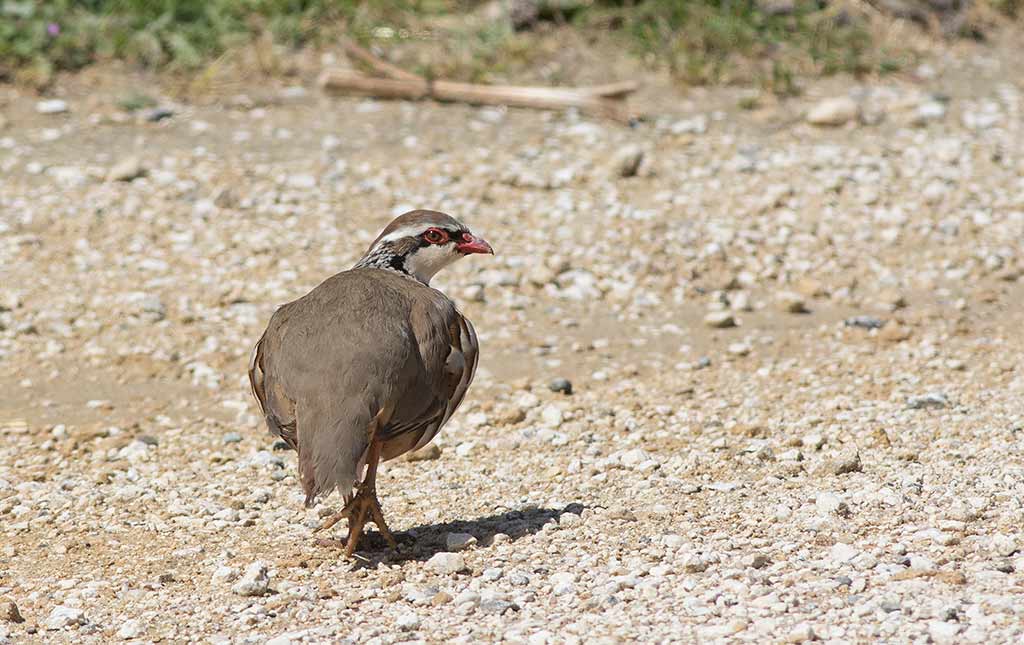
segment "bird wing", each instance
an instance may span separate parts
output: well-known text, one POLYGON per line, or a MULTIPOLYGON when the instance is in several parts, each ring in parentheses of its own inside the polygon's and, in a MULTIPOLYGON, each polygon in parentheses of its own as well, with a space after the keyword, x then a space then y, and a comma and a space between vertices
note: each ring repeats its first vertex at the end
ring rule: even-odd
POLYGON ((426 445, 449 419, 461 403, 475 375, 479 353, 479 347, 475 330, 469 320, 457 312, 454 324, 449 328, 450 350, 444 369, 444 398, 445 404, 442 417, 436 425, 428 429, 413 448, 418 449, 426 445))
POLYGON ((294 450, 298 450, 298 440, 294 402, 286 396, 280 386, 272 377, 268 379, 264 363, 264 344, 267 334, 266 331, 253 348, 249 363, 248 375, 252 392, 258 403, 270 432, 284 440, 294 450))
POLYGON ((429 387, 434 390, 434 397, 429 406, 413 415, 403 414, 400 408, 384 432, 385 443, 382 455, 386 461, 411 450, 419 449, 433 439, 461 403, 474 377, 478 359, 478 340, 472 324, 445 298, 445 304, 435 309, 445 317, 442 325, 434 316, 413 317, 413 327, 416 333, 429 387))

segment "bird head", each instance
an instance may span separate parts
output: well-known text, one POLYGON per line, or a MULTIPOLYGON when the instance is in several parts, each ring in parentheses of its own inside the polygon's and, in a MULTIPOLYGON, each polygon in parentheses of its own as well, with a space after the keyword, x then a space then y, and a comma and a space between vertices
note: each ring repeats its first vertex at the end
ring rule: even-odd
POLYGON ((456 219, 441 212, 425 210, 414 210, 401 215, 392 221, 373 242, 356 267, 373 267, 391 269, 405 273, 425 284, 439 271, 461 257, 472 254, 493 254, 493 250, 488 242, 470 232, 468 228, 456 219))

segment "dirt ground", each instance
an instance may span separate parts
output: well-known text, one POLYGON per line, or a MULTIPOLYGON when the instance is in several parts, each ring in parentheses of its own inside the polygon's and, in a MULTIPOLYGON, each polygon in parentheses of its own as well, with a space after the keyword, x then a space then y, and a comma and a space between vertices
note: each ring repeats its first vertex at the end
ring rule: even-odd
POLYGON ((171 114, 125 113, 117 104, 136 92, 161 97, 161 80, 112 69, 91 69, 57 83, 67 112, 40 114, 40 96, 0 86, 0 642, 512 642, 1017 642, 1024 636, 1024 376, 1020 364, 1024 341, 1024 72, 1011 38, 1003 45, 954 44, 901 75, 865 80, 839 78, 810 83, 801 97, 742 111, 743 88, 684 91, 652 76, 635 104, 651 116, 633 129, 572 114, 329 98, 308 83, 252 79, 247 90, 193 105, 160 99, 171 114), (482 347, 478 377, 465 403, 423 460, 388 462, 378 482, 386 515, 403 543, 392 553, 372 534, 355 562, 311 533, 338 499, 304 510, 292 453, 276 449, 260 420, 245 377, 247 356, 273 309, 351 265, 390 217, 417 206, 449 211, 493 243, 497 256, 467 259, 434 280, 476 324, 482 347), (859 113, 835 128, 810 125, 804 115, 835 96, 852 99, 859 113), (548 388, 557 377, 572 381, 571 396, 548 388))

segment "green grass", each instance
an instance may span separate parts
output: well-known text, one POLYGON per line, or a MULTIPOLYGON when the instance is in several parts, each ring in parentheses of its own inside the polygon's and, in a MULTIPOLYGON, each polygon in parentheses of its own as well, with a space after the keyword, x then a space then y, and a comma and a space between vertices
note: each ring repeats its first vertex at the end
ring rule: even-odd
POLYGON ((585 25, 596 21, 620 25, 628 45, 639 54, 665 65, 674 76, 692 85, 738 81, 756 81, 779 94, 795 92, 795 75, 811 72, 826 74, 845 72, 857 74, 880 70, 878 53, 867 25, 844 11, 822 9, 818 0, 797 0, 794 10, 783 15, 766 14, 754 0, 705 0, 698 2, 671 0, 642 0, 630 3, 606 0, 578 16, 577 23, 585 25))
MULTIPOLYGON (((189 72, 202 69, 232 49, 256 43, 288 48, 328 42, 343 31, 364 44, 375 41, 397 52, 407 45, 436 50, 409 67, 422 73, 451 75, 472 80, 485 80, 533 61, 538 35, 513 31, 510 25, 479 18, 483 0, 0 0, 0 77, 44 86, 57 70, 76 69, 97 61, 116 59, 147 68, 189 72)), ((558 5, 576 8, 554 12, 556 20, 580 31, 586 38, 611 40, 652 66, 663 66, 682 82, 693 84, 753 82, 781 96, 796 92, 799 76, 838 73, 886 73, 900 69, 907 60, 905 52, 887 51, 864 17, 850 12, 844 3, 796 0, 794 10, 782 15, 766 13, 755 0, 593 0, 558 5)), ((1017 13, 1023 0, 984 0, 986 5, 1007 16, 1017 13)))
POLYGON ((370 2, 355 0, 0 0, 0 77, 46 77, 58 69, 76 69, 99 60, 120 59, 146 67, 194 70, 231 48, 265 36, 282 45, 297 46, 316 41, 323 35, 347 25, 356 30, 364 30, 377 22, 423 11, 430 4, 429 0, 377 0, 370 2))

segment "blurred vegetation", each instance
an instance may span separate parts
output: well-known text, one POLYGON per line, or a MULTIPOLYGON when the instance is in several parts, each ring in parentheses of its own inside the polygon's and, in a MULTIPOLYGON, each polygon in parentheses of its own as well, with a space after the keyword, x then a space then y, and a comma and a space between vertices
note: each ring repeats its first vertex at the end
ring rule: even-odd
MULTIPOLYGON (((119 59, 144 67, 181 71, 198 70, 232 49, 261 42, 288 48, 327 43, 344 31, 364 43, 377 41, 397 46, 408 40, 431 41, 453 61, 439 70, 431 65, 413 64, 420 72, 452 74, 477 81, 534 55, 531 31, 540 28, 571 28, 589 38, 609 39, 653 66, 663 66, 683 82, 698 84, 753 80, 781 95, 795 92, 794 78, 804 74, 881 73, 901 68, 907 53, 888 49, 863 13, 850 10, 851 0, 497 0, 111 0, 0 0, 0 77, 44 85, 56 70, 76 69, 96 61, 119 59)), ((987 6, 1005 15, 1016 15, 1023 0, 987 0, 987 6)))
POLYGON ((785 11, 770 13, 751 0, 708 0, 701 2, 680 2, 676 0, 647 0, 636 4, 606 2, 581 15, 579 21, 585 24, 618 21, 635 51, 651 60, 664 62, 674 75, 689 83, 702 84, 736 80, 757 80, 782 95, 794 92, 794 75, 811 71, 826 74, 841 72, 861 73, 883 69, 896 61, 883 59, 884 53, 877 50, 867 24, 841 9, 829 9, 816 0, 792 2, 785 11))
POLYGON ((276 43, 295 47, 316 41, 326 33, 342 24, 362 26, 400 20, 419 11, 421 3, 414 0, 376 0, 369 2, 354 0, 0 0, 0 75, 10 77, 19 73, 45 77, 56 70, 77 68, 103 59, 123 59, 148 68, 196 69, 223 52, 259 37, 268 37, 276 43))

